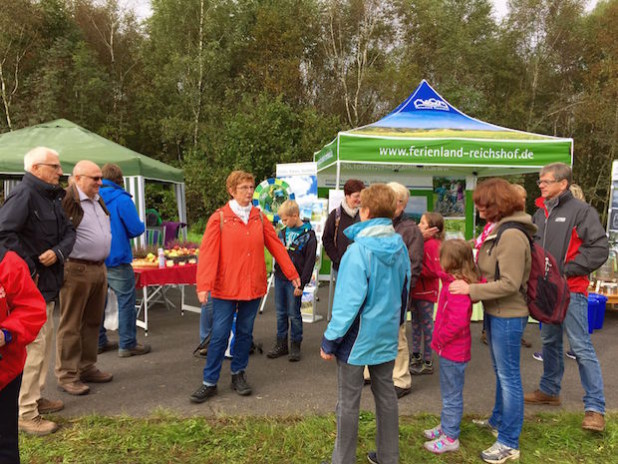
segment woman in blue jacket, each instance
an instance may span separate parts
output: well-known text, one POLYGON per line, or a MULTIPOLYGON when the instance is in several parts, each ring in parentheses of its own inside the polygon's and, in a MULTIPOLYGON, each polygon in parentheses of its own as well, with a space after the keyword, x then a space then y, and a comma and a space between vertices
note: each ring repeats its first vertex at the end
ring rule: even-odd
POLYGON ((347 228, 343 233, 354 242, 348 249, 341 262, 336 287, 331 320, 324 335, 321 347, 321 357, 327 360, 337 357, 338 371, 337 435, 332 458, 332 464, 341 464, 355 461, 358 430, 358 417, 361 393, 364 383, 363 372, 365 364, 370 369, 371 387, 376 404, 377 434, 376 438, 377 452, 369 452, 369 461, 384 464, 396 464, 398 460, 398 412, 397 399, 392 378, 394 363, 397 353, 399 327, 404 322, 410 269, 408 251, 400 235, 394 231, 392 220, 396 207, 396 196, 391 188, 383 184, 375 184, 361 192, 360 222, 347 228))

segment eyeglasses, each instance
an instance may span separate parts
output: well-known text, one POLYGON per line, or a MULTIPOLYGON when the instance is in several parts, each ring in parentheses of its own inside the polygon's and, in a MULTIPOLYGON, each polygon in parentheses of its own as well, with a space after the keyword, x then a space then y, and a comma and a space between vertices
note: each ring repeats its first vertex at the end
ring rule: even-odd
POLYGON ((561 182, 557 180, 537 180, 536 183, 538 186, 545 185, 549 185, 551 184, 561 182))
POLYGON ((235 189, 242 191, 250 191, 255 190, 255 186, 240 186, 235 189))
POLYGON ((83 177, 87 177, 95 181, 96 182, 100 181, 104 178, 101 176, 96 176, 82 175, 83 177))
POLYGON ((39 165, 48 166, 54 169, 55 170, 59 170, 61 169, 61 165, 56 163, 38 163, 35 165, 39 165))

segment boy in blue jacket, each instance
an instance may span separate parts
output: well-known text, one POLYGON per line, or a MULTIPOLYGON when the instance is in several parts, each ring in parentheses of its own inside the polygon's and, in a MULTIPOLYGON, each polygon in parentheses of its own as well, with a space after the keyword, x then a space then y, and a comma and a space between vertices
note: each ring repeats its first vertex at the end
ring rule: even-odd
POLYGON ((282 223, 285 227, 279 232, 279 237, 286 248, 291 259, 301 279, 301 285, 297 290, 293 285, 284 275, 279 265, 275 262, 275 299, 277 319, 277 340, 272 350, 267 353, 267 357, 272 359, 289 354, 288 361, 295 362, 300 360, 300 349, 303 333, 301 310, 301 302, 302 290, 311 280, 316 258, 317 241, 315 233, 311 228, 311 224, 300 219, 300 212, 298 204, 293 200, 287 200, 278 208, 278 214, 282 223), (288 351, 288 324, 290 328, 290 348, 288 351))
POLYGON ((396 197, 394 191, 384 184, 375 184, 361 192, 360 222, 347 228, 344 232, 354 242, 348 249, 341 262, 336 287, 331 320, 324 335, 321 346, 321 357, 326 360, 337 357, 338 371, 337 436, 331 464, 342 464, 356 461, 356 453, 360 399, 364 381, 363 375, 364 365, 368 366, 371 378, 371 388, 376 405, 376 450, 369 453, 368 458, 371 463, 397 464, 399 455, 398 438, 398 413, 397 398, 392 378, 394 363, 397 353, 399 327, 404 322, 410 273, 410 263, 407 249, 400 235, 395 232, 391 221, 396 209, 396 197))

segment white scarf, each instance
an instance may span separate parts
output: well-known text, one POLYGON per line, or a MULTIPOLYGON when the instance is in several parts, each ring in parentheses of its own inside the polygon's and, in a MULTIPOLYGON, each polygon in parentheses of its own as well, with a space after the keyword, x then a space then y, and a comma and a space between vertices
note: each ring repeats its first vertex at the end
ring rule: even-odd
POLYGON ((351 208, 347 203, 345 197, 341 203, 342 210, 343 209, 350 217, 354 218, 358 212, 359 208, 351 208))
POLYGON ((250 214, 252 206, 250 202, 248 206, 241 206, 235 199, 229 200, 229 205, 232 211, 242 220, 244 224, 247 224, 250 214))

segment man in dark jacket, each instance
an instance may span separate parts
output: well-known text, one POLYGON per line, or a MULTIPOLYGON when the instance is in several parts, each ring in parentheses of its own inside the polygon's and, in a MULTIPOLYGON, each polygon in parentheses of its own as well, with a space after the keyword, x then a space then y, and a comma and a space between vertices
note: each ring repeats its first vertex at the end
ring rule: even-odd
POLYGON ((72 249, 76 238, 75 230, 64 214, 61 203, 65 191, 58 185, 62 171, 58 154, 49 148, 39 147, 28 152, 24 157, 25 174, 22 181, 10 193, 0 211, 0 244, 17 253, 26 261, 31 275, 46 302, 47 320, 33 343, 28 346, 19 398, 19 428, 24 432, 37 435, 45 435, 56 431, 58 427, 54 422, 43 419, 40 414, 55 412, 63 408, 62 401, 52 401, 41 396, 42 387, 45 383, 52 347, 51 342, 54 329, 52 315, 64 277, 64 264, 72 249))
POLYGON ((535 202, 539 208, 532 219, 538 230, 535 240, 554 256, 568 282, 571 294, 570 304, 564 322, 559 325, 543 324, 541 332, 543 351, 544 372, 541 378, 539 389, 525 395, 525 404, 540 404, 559 405, 561 383, 564 372, 563 342, 564 329, 578 364, 581 382, 585 392, 584 399, 585 415, 582 426, 585 430, 604 431, 605 401, 602 374, 598 360, 588 332, 588 305, 587 290, 589 282, 588 275, 607 261, 609 249, 607 237, 596 212, 590 205, 574 198, 569 189, 572 177, 571 168, 563 163, 552 163, 541 170, 538 183, 542 196, 535 202))
MULTIPOLYGON (((110 213, 111 230, 112 236, 110 253, 105 261, 108 285, 114 292, 117 298, 119 323, 118 327, 119 345, 118 356, 123 357, 146 354, 150 351, 150 346, 146 344, 138 344, 136 336, 136 313, 135 278, 133 269, 131 264, 133 259, 130 239, 137 237, 145 231, 145 225, 140 219, 131 195, 123 187, 123 174, 121 168, 115 164, 108 163, 103 166, 102 171, 103 179, 100 194, 110 213)), ((99 336, 99 353, 116 347, 107 340, 105 329, 102 324, 99 336)))

